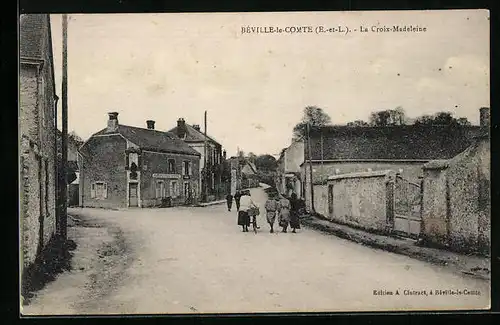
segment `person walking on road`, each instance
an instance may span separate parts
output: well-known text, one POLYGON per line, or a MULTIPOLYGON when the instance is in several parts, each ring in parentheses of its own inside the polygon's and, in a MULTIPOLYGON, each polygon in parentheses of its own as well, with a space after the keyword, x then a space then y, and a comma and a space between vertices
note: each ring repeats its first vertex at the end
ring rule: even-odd
POLYGON ((234 196, 234 198, 237 210, 238 212, 240 209, 240 205, 241 193, 238 191, 237 191, 234 196))
POLYGON ((290 213, 290 202, 283 194, 280 199, 279 202, 279 226, 282 227, 282 232, 286 234, 288 226, 289 225, 290 213))
POLYGON ((250 210, 253 209, 257 209, 258 207, 253 201, 250 195, 248 194, 243 196, 242 196, 240 200, 240 206, 238 212, 238 225, 242 226, 243 232, 248 232, 248 226, 250 226, 250 210))
POLYGON ((233 196, 230 194, 229 193, 226 197, 227 204, 228 210, 229 211, 231 211, 232 206, 233 196))
POLYGON ((276 216, 279 206, 278 198, 273 199, 269 198, 266 202, 265 206, 266 212, 266 219, 270 226, 270 233, 274 233, 274 229, 273 229, 276 216))
POLYGON ((292 233, 296 233, 296 229, 300 229, 300 223, 299 219, 300 215, 299 213, 300 207, 301 202, 298 199, 296 194, 292 193, 290 201, 290 208, 291 206, 290 213, 290 226, 292 229, 292 233))

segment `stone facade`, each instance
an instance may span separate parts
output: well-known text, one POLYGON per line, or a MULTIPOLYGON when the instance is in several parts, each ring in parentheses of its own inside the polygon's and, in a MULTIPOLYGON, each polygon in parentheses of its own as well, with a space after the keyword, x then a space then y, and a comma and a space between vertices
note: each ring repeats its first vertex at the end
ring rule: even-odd
POLYGON ((139 207, 155 207, 169 205, 182 205, 196 203, 200 189, 199 185, 200 175, 199 171, 200 155, 181 140, 169 133, 154 130, 154 124, 148 121, 148 129, 127 126, 118 124, 117 113, 109 113, 108 127, 91 136, 87 142, 80 148, 79 158, 80 180, 80 205, 86 207, 116 208, 139 207))
POLYGON ((197 198, 201 200, 204 195, 203 191, 206 187, 207 198, 204 201, 212 201, 216 199, 224 199, 229 190, 229 186, 228 182, 223 180, 229 175, 223 175, 225 161, 224 152, 221 144, 208 135, 205 142, 205 135, 201 130, 199 125, 190 125, 185 122, 184 118, 179 118, 176 127, 172 128, 169 132, 176 135, 181 139, 189 146, 200 154, 199 169, 200 178, 197 186, 200 190, 197 198), (206 145, 206 167, 205 164, 205 143, 206 145))
POLYGON ((176 154, 159 153, 146 151, 142 153, 141 189, 141 206, 146 207, 157 206, 161 204, 161 197, 156 197, 157 181, 164 181, 165 191, 165 197, 171 197, 173 205, 180 205, 192 203, 188 201, 190 197, 197 198, 200 192, 199 183, 199 165, 200 161, 199 157, 176 154), (190 171, 186 174, 182 166, 187 160, 191 165, 190 171), (175 168, 173 173, 169 170, 168 161, 173 159, 175 168), (178 187, 177 193, 174 193, 172 182, 176 182, 176 187, 178 187), (177 175, 176 178, 170 176, 166 177, 161 175, 177 175), (191 192, 191 193, 185 191, 186 184, 191 192))
POLYGON ((20 243, 22 250, 22 264, 24 268, 34 263, 42 250, 56 233, 56 147, 55 108, 57 98, 55 91, 53 73, 52 46, 50 31, 50 21, 48 15, 22 15, 20 21, 20 102, 19 121, 20 155, 20 243))
POLYGON ((465 251, 477 251, 488 252, 490 248, 491 234, 491 218, 490 141, 488 136, 484 135, 462 153, 450 160, 438 161, 433 161, 424 166, 425 173, 423 186, 422 229, 422 236, 427 242, 443 246, 449 246, 456 250, 465 251))
POLYGON ((80 202, 80 206, 87 207, 96 207, 107 208, 120 207, 124 208, 127 207, 127 175, 125 167, 126 162, 125 155, 125 151, 127 148, 127 140, 117 134, 113 135, 105 135, 96 137, 92 137, 85 143, 85 149, 81 151, 79 165, 80 173, 79 188, 80 202), (103 182, 107 184, 107 197, 103 198, 92 195, 92 185, 98 182, 103 182))

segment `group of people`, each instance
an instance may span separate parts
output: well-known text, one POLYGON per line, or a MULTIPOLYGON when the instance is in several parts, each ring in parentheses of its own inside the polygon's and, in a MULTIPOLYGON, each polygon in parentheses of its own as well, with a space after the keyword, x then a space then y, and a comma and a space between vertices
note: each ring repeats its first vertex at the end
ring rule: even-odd
POLYGON ((300 229, 300 223, 299 219, 302 206, 301 201, 297 197, 295 193, 292 193, 290 199, 287 199, 284 194, 277 196, 273 199, 272 198, 267 200, 265 205, 266 213, 266 217, 267 221, 270 226, 270 232, 273 233, 274 231, 274 225, 276 217, 278 217, 278 225, 282 228, 282 232, 286 233, 289 226, 292 230, 292 233, 295 233, 297 229, 300 229))
MULTIPOLYGON (((282 228, 282 232, 285 234, 290 226, 294 234, 300 227, 299 217, 303 206, 302 201, 298 199, 296 194, 294 192, 288 200, 284 194, 268 199, 265 204, 266 215, 266 219, 270 227, 270 233, 274 233, 274 226, 276 218, 278 218, 278 225, 282 228)), ((260 214, 259 208, 253 201, 249 191, 245 192, 238 192, 233 196, 229 193, 226 198, 227 202, 228 211, 231 211, 232 207, 233 197, 235 202, 238 213, 238 225, 242 226, 243 232, 248 232, 248 228, 251 223, 251 217, 256 218, 256 216, 260 214)))

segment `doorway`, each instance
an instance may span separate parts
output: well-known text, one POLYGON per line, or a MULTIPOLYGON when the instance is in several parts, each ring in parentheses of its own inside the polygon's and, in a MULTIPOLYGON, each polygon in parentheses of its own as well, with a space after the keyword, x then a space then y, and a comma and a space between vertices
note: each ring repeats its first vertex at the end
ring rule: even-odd
POLYGON ((138 207, 138 184, 136 183, 130 183, 129 186, 129 207, 138 207))

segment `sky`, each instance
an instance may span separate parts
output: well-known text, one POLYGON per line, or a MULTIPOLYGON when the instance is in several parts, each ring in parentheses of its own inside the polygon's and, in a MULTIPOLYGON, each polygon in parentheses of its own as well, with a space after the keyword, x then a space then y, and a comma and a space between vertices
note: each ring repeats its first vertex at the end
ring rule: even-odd
MULTIPOLYGON (((203 111, 207 111, 207 133, 220 142, 230 155, 235 155, 238 148, 246 153, 278 155, 281 149, 290 144, 293 126, 300 121, 304 107, 314 105, 322 108, 331 117, 333 124, 344 124, 357 119, 368 120, 370 112, 402 106, 409 118, 448 110, 458 117, 466 117, 475 125, 479 120, 479 107, 490 107, 489 42, 489 12, 481 11, 328 12, 286 13, 112 14, 69 14, 68 44, 68 128, 85 139, 106 126, 109 112, 117 111, 120 124, 145 127, 147 119, 156 120, 155 128, 166 131, 174 127, 178 118, 184 118, 186 123, 203 125, 203 111), (351 29, 351 33, 304 33, 242 34, 242 27, 261 27, 272 26, 279 28, 306 26, 331 28, 339 25, 351 29), (359 32, 361 26, 368 28, 394 25, 426 27, 426 32, 359 32)), ((62 41, 61 15, 51 15, 53 48, 57 93, 61 98, 62 41)))

